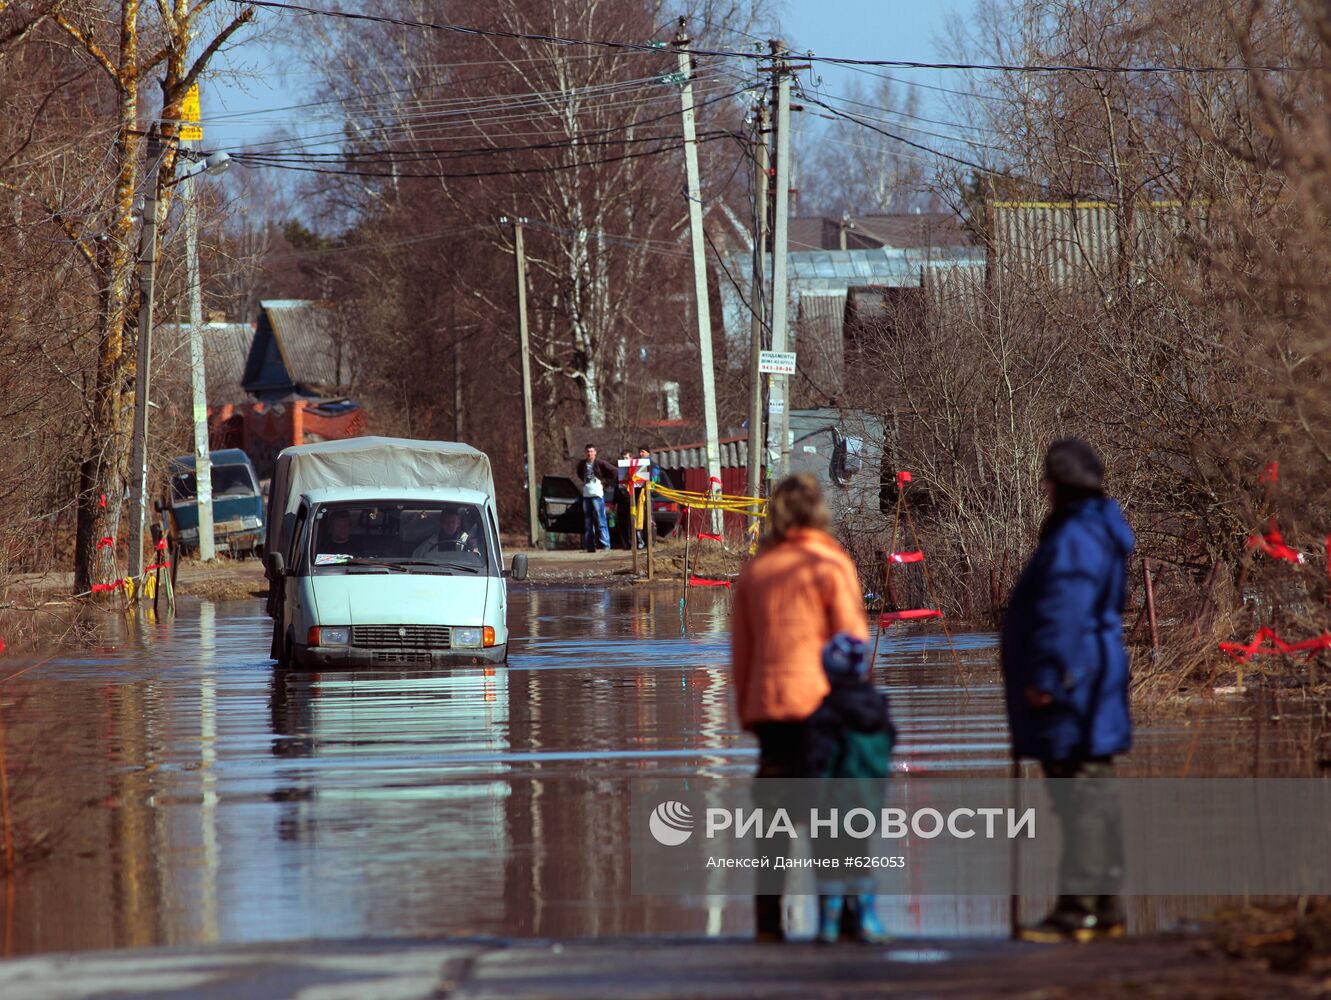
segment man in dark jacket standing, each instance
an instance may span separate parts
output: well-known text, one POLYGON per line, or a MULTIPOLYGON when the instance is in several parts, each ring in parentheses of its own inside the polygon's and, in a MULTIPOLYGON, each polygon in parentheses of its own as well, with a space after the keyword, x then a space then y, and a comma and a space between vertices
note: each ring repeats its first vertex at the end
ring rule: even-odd
POLYGON ((597 458, 597 448, 589 443, 585 448, 584 458, 575 467, 575 477, 580 486, 583 517, 583 546, 586 551, 607 550, 611 547, 605 504, 607 489, 613 494, 617 478, 617 471, 605 461, 597 458))
POLYGON ((1014 756, 1040 760, 1063 832, 1058 904, 1042 923, 1018 932, 1024 940, 1050 942, 1122 935, 1125 922, 1118 897, 1123 867, 1121 821, 1112 781, 1114 757, 1130 749, 1132 733, 1128 699, 1129 663, 1122 636, 1122 611, 1127 597, 1127 561, 1134 548, 1134 538, 1116 503, 1103 492, 1103 464, 1088 443, 1065 438, 1051 444, 1045 459, 1044 488, 1052 509, 1041 529, 1039 545, 1012 590, 1002 632, 1002 664, 1014 756))

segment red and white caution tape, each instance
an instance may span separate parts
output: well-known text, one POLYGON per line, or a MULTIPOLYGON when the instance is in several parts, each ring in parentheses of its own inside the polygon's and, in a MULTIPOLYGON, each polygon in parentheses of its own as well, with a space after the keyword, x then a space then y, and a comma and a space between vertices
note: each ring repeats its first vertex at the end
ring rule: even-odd
POLYGON ((1219 643, 1220 649, 1240 663, 1248 663, 1254 656, 1271 655, 1286 655, 1296 653, 1303 653, 1307 659, 1320 650, 1331 649, 1331 633, 1324 632, 1312 638, 1295 643, 1290 643, 1280 638, 1274 630, 1268 627, 1260 627, 1250 643, 1224 642, 1219 643))

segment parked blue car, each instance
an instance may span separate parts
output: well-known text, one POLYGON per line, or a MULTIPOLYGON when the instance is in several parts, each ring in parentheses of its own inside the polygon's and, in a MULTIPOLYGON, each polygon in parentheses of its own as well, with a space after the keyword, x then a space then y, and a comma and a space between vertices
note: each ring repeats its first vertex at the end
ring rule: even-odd
MULTIPOLYGON (((261 554, 265 535, 264 502, 254 466, 245 452, 238 449, 223 449, 210 452, 214 534, 217 551, 229 551, 234 554, 261 554)), ((198 551, 198 522, 197 487, 194 455, 185 455, 173 459, 170 466, 170 496, 168 509, 171 516, 172 532, 179 547, 198 551)))

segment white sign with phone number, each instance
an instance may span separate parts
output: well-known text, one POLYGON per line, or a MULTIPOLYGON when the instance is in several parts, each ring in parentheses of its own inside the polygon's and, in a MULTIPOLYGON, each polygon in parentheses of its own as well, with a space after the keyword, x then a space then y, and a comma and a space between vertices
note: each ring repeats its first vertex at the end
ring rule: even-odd
POLYGON ((796 374, 796 354, 792 352, 761 351, 759 361, 759 373, 791 375, 796 374))

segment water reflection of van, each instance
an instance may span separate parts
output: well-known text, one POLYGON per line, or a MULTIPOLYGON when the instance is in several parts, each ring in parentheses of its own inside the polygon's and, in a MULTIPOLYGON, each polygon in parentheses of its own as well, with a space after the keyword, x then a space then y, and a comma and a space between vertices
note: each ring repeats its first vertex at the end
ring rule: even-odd
POLYGON ((438 666, 453 663, 504 662, 508 651, 506 576, 526 578, 526 556, 515 555, 511 572, 502 569, 502 552, 488 457, 466 445, 382 438, 362 438, 287 449, 279 456, 270 492, 270 531, 265 566, 270 582, 269 613, 274 618, 273 655, 281 664, 312 668, 382 666, 438 666))
MULTIPOLYGON (((239 449, 223 449, 210 452, 214 531, 217 551, 258 553, 262 550, 264 526, 263 500, 254 467, 247 454, 239 449)), ((171 461, 169 510, 178 545, 197 551, 199 522, 195 455, 178 456, 171 461)))

